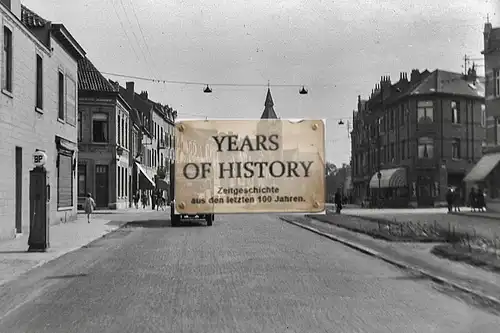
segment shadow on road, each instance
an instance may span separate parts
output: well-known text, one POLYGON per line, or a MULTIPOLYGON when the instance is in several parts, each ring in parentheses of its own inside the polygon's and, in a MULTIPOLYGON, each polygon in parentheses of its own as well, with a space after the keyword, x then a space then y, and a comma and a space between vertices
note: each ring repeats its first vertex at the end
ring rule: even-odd
MULTIPOLYGON (((146 220, 134 221, 128 222, 125 226, 125 228, 173 228, 170 220, 160 219, 149 219, 151 220, 146 220)), ((184 220, 175 228, 182 227, 200 227, 205 226, 205 220, 190 220, 184 221, 184 220)))
POLYGON ((27 249, 26 251, 14 250, 10 250, 12 251, 0 251, 0 254, 13 254, 28 253, 27 249))
POLYGON ((72 274, 56 276, 51 276, 44 278, 47 279, 68 279, 73 278, 84 277, 88 276, 88 274, 82 273, 78 274, 72 274))

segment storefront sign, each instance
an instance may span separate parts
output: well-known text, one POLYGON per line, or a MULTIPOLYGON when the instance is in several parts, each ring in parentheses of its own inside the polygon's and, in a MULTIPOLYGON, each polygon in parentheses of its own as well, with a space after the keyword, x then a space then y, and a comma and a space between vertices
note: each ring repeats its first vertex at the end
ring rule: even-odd
POLYGON ((182 214, 207 213, 225 213, 306 212, 318 213, 325 210, 325 163, 324 159, 325 139, 325 126, 323 120, 307 120, 296 122, 284 120, 193 120, 176 123, 175 198, 177 211, 182 214))
POLYGON ((35 151, 32 156, 33 156, 33 163, 35 167, 40 167, 45 165, 47 161, 47 155, 42 151, 35 151))

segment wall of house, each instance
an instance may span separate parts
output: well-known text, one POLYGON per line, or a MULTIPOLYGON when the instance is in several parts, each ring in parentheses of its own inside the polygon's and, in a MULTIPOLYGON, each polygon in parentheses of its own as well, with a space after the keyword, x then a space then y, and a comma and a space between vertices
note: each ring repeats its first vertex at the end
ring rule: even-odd
POLYGON ((129 151, 131 143, 129 138, 130 124, 130 114, 123 104, 118 99, 115 111, 115 123, 116 143, 124 150, 121 156, 117 155, 117 160, 112 164, 116 164, 115 187, 113 202, 114 208, 119 209, 124 209, 129 206, 130 186, 132 175, 132 169, 129 163, 129 151))
MULTIPOLYGON (((77 62, 67 55, 56 42, 52 41, 54 49, 52 54, 31 35, 24 26, 0 5, 0 13, 2 26, 7 26, 13 33, 12 93, 4 92, 0 93, 0 170, 4 176, 0 179, 0 238, 9 238, 15 234, 16 207, 16 168, 21 168, 22 187, 20 195, 21 205, 22 233, 29 233, 30 211, 29 195, 30 171, 33 167, 32 156, 36 149, 44 150, 48 157, 46 167, 49 173, 51 190, 50 207, 50 220, 52 224, 71 220, 76 217, 76 191, 75 174, 73 174, 74 193, 73 198, 73 206, 62 210, 57 208, 57 171, 56 166, 57 154, 55 140, 56 134, 76 144, 76 127, 62 122, 58 121, 58 70, 61 69, 70 76, 76 79, 77 62), (35 111, 36 83, 35 79, 36 57, 37 52, 43 57, 44 103, 42 112, 35 111), (16 146, 22 149, 22 164, 16 167, 16 146)), ((3 27, 0 32, 3 41, 3 27)), ((0 68, 1 76, 4 69, 0 68)))
MULTIPOLYGON (((487 143, 491 145, 500 145, 500 135, 497 134, 496 118, 500 118, 500 96, 495 96, 495 83, 494 70, 500 69, 500 50, 484 53, 485 65, 486 89, 486 107, 488 120, 487 143)), ((490 33, 490 43, 496 44, 500 43, 500 33, 498 32, 500 28, 495 28, 491 31, 496 33, 490 33)), ((485 39, 485 48, 487 47, 487 43, 485 39)))

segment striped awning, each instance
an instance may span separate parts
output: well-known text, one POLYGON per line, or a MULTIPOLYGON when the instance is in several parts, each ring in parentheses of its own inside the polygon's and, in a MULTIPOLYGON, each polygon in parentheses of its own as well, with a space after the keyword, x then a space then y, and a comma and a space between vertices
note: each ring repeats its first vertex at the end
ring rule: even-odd
POLYGON ((466 182, 474 182, 483 181, 491 172, 497 165, 500 161, 500 153, 494 153, 483 156, 479 161, 466 176, 463 181, 466 182))
POLYGON ((136 165, 139 171, 139 184, 141 189, 147 189, 145 190, 154 189, 155 187, 155 182, 149 176, 146 171, 142 166, 142 165, 136 162, 136 165))
POLYGON ((369 184, 370 188, 393 188, 406 187, 407 185, 406 168, 394 168, 390 169, 380 170, 381 176, 379 182, 378 172, 373 175, 371 179, 369 184))

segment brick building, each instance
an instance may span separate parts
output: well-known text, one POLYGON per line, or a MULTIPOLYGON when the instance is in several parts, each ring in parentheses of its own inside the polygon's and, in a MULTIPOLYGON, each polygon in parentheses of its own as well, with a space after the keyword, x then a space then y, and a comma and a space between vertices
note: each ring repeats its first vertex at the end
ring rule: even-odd
POLYGON ((77 105, 77 61, 86 54, 62 24, 54 24, 42 18, 24 6, 17 0, 0 0, 0 14, 2 22, 2 31, 3 51, 1 55, 0 132, 0 166, 3 176, 0 182, 0 238, 8 238, 14 235, 29 232, 30 218, 30 171, 33 167, 32 155, 37 149, 45 151, 48 158, 45 166, 49 173, 50 197, 50 223, 65 222, 76 218, 76 185, 77 125, 76 109, 77 105))
POLYGON ((78 197, 79 205, 83 204, 87 192, 92 193, 98 208, 111 209, 122 209, 129 206, 130 188, 132 170, 130 166, 129 155, 132 145, 130 138, 130 133, 133 129, 131 123, 131 115, 135 112, 119 93, 119 87, 108 81, 95 67, 88 58, 82 58, 78 64, 79 111, 78 116, 79 128, 78 145, 79 149, 78 172, 78 197))
POLYGON ((385 207, 432 206, 444 204, 447 186, 460 187, 464 196, 466 191, 462 182, 465 175, 481 157, 481 148, 485 134, 484 86, 472 67, 466 75, 439 70, 433 72, 412 70, 410 77, 405 73, 401 73, 399 81, 393 84, 389 77, 382 77, 380 83, 376 85, 369 99, 363 100, 358 96, 358 110, 353 113, 353 129, 351 138, 353 162, 352 177, 354 188, 354 197, 358 200, 369 200, 373 206, 381 201, 385 207))
POLYGON ((470 187, 477 185, 482 188, 486 189, 489 209, 500 210, 500 168, 498 165, 500 161, 500 27, 493 28, 491 22, 486 22, 484 29, 484 48, 483 52, 485 63, 486 91, 485 99, 487 122, 486 141, 483 148, 484 157, 480 160, 467 176, 465 180, 470 187))

